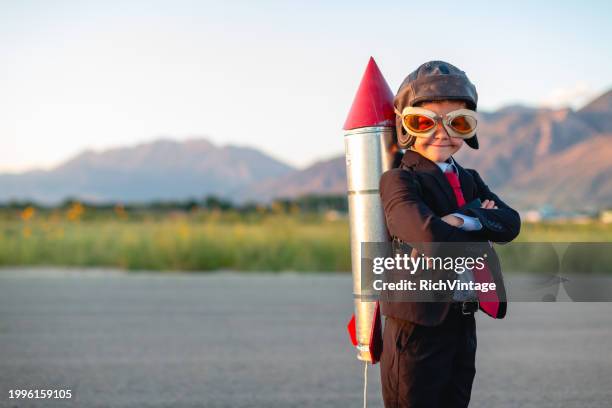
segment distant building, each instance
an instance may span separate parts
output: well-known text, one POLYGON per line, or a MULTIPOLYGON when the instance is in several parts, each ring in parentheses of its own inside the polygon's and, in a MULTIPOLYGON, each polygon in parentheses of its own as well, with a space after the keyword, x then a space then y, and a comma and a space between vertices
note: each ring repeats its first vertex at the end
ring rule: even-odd
POLYGON ((524 221, 529 222, 538 222, 542 220, 542 216, 540 212, 537 210, 529 210, 524 213, 521 217, 524 221))
MULTIPOLYGON (((523 221, 530 222, 552 221, 557 222, 568 222, 580 224, 586 224, 595 221, 597 218, 597 212, 589 210, 577 211, 569 211, 559 210, 550 205, 544 205, 537 209, 528 210, 520 214, 523 221)), ((607 222, 612 222, 612 210, 608 210, 610 220, 607 222)))
POLYGON ((609 210, 603 210, 600 214, 600 221, 607 224, 610 223, 612 223, 612 209, 607 209, 609 210))

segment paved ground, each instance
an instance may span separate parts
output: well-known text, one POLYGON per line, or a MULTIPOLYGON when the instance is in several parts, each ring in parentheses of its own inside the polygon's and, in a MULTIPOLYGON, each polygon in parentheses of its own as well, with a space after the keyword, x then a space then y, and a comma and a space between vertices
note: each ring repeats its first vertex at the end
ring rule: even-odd
MULTIPOLYGON (((363 371, 345 335, 345 325, 351 312, 351 284, 349 275, 177 274, 128 274, 110 271, 42 269, 0 270, 0 407, 56 406, 87 407, 361 407, 363 371), (34 401, 25 403, 7 399, 9 388, 73 389, 74 398, 69 402, 34 401)), ((496 321, 478 316, 479 349, 472 407, 609 407, 612 401, 612 303, 513 303, 506 321, 496 321)), ((377 365, 369 370, 369 407, 381 407, 379 374, 377 365)))

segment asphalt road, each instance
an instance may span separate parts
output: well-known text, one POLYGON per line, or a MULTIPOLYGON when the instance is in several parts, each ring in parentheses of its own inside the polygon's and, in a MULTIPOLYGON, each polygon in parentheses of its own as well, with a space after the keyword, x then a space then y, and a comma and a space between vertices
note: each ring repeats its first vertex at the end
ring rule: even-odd
MULTIPOLYGON (((0 269, 0 407, 241 407, 357 407, 362 405, 363 367, 356 359, 344 328, 352 311, 350 275, 344 275, 131 273, 95 270, 41 269, 0 269), (65 401, 9 399, 9 389, 72 389, 73 399, 65 401)), ((478 343, 477 374, 470 407, 608 407, 612 405, 612 303, 511 303, 508 317, 500 322, 478 315, 478 343)), ((369 368, 369 407, 382 407, 378 366, 369 368)))

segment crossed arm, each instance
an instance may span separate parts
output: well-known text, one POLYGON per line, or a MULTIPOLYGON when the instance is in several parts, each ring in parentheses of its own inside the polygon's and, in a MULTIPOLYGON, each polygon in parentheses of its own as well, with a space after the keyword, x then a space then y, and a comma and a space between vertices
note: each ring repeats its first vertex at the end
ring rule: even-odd
POLYGON ((482 229, 475 231, 466 231, 459 228, 463 221, 451 214, 441 217, 437 216, 425 203, 422 198, 416 181, 410 172, 400 169, 393 169, 382 175, 380 182, 380 192, 388 228, 391 235, 395 236, 406 242, 474 242, 478 241, 509 242, 517 236, 520 230, 520 218, 517 212, 508 206, 487 187, 476 171, 469 170, 474 178, 477 185, 478 195, 482 203, 481 208, 463 209, 457 212, 464 215, 477 218, 482 224, 482 229))

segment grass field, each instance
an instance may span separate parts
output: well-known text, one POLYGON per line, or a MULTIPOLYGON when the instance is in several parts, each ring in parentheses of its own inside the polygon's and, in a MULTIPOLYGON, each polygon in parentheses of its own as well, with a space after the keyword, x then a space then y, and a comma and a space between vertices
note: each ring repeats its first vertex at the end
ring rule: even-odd
POLYGON ((350 270, 348 225, 344 220, 332 221, 286 216, 267 216, 254 221, 226 219, 223 215, 217 219, 200 220, 184 216, 168 216, 162 219, 140 220, 103 220, 73 221, 57 220, 3 221, 0 227, 0 265, 108 266, 129 269, 170 270, 215 270, 219 269, 250 270, 345 271, 350 270))
MULTIPOLYGON (((350 271, 349 221, 342 217, 296 214, 267 214, 247 217, 232 213, 212 212, 194 214, 181 212, 152 216, 129 217, 117 211, 108 216, 84 216, 83 211, 72 208, 65 212, 50 212, 45 215, 25 212, 0 217, 0 265, 42 265, 116 267, 132 270, 176 270, 201 271, 227 269, 246 271, 255 270, 278 271, 284 270, 303 271, 350 271)), ((612 241, 612 224, 593 222, 585 224, 553 223, 524 224, 518 241, 545 242, 612 241)))

